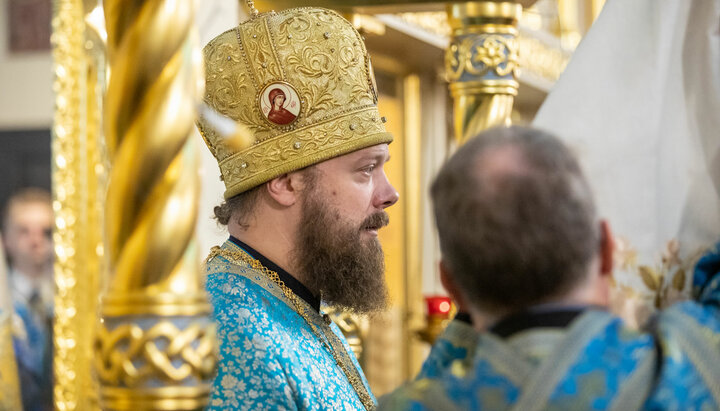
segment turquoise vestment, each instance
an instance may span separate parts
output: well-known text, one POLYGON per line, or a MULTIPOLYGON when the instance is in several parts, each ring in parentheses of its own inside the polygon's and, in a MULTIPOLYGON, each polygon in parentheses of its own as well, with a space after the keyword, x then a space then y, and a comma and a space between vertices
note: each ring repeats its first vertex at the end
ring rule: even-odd
POLYGON ((453 323, 434 346, 418 378, 380 401, 379 410, 638 410, 720 410, 720 252, 717 248, 702 258, 695 269, 693 281, 696 300, 678 303, 660 313, 653 321, 647 333, 628 329, 620 318, 601 310, 583 309, 564 326, 526 326, 533 322, 542 323, 542 315, 526 316, 522 321, 526 325, 513 331, 507 326, 502 333, 493 331, 473 334, 468 325, 453 323))
POLYGON ((214 318, 217 324, 220 349, 219 364, 208 410, 365 410, 361 400, 341 368, 321 339, 330 342, 328 337, 340 339, 345 352, 341 358, 347 358, 347 365, 357 371, 364 387, 369 394, 369 386, 356 359, 338 327, 319 311, 301 298, 296 299, 305 315, 320 332, 319 336, 299 313, 294 303, 288 300, 277 283, 272 281, 256 259, 258 253, 246 246, 242 248, 231 239, 224 244, 221 249, 236 253, 245 253, 254 263, 233 260, 222 254, 211 257, 206 264, 206 286, 214 311, 214 318))

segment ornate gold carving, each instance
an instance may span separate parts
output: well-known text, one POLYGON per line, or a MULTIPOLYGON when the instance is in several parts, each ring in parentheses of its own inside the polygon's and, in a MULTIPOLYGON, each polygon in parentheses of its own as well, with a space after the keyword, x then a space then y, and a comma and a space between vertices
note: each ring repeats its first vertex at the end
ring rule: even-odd
MULTIPOLYGON (((555 82, 564 70, 569 60, 570 53, 558 47, 554 47, 537 38, 532 32, 526 31, 521 28, 517 40, 518 44, 517 51, 518 66, 522 67, 522 73, 539 77, 549 82, 555 82)), ((402 13, 398 15, 403 20, 424 30, 443 37, 450 37, 452 33, 446 12, 416 12, 414 13, 402 13)), ((492 26, 484 26, 482 30, 493 30, 492 26)))
POLYGON ((399 13, 398 16, 403 20, 427 31, 443 37, 449 37, 451 34, 451 30, 448 21, 447 13, 443 11, 439 11, 437 12, 417 12, 399 13))
POLYGON ((454 101, 454 117, 455 139, 460 144, 487 128, 499 125, 509 125, 513 102, 519 85, 515 79, 519 63, 517 35, 517 23, 523 7, 513 2, 496 2, 484 1, 453 4, 448 9, 448 19, 454 36, 446 53, 446 69, 451 91, 454 101))
POLYGON ((250 77, 254 84, 256 89, 265 84, 275 81, 279 81, 284 79, 279 60, 273 51, 273 47, 271 42, 272 36, 269 30, 266 19, 260 19, 259 24, 247 25, 247 30, 236 30, 239 42, 247 54, 247 58, 246 63, 252 75, 250 77))
POLYGON ((562 49, 549 46, 542 41, 529 35, 527 35, 522 32, 518 38, 519 46, 519 64, 523 69, 523 73, 530 73, 548 81, 552 83, 558 80, 568 63, 570 58, 570 53, 563 51, 562 49))
POLYGON ((203 118, 197 123, 203 138, 219 162, 226 188, 226 198, 246 190, 277 176, 338 155, 376 144, 393 141, 379 120, 370 72, 371 66, 362 40, 356 30, 344 19, 333 11, 308 7, 273 13, 263 13, 216 37, 204 49, 207 70, 205 102, 216 111, 247 126, 254 134, 255 144, 243 150, 233 149, 215 129, 203 118), (289 84, 297 91, 302 108, 294 122, 286 125, 273 124, 265 119, 257 103, 262 91, 268 84, 281 81, 289 84), (357 115, 359 120, 371 122, 366 125, 359 124, 354 131, 346 124, 348 116, 357 115), (324 146, 328 142, 334 145, 324 146))
POLYGON ((55 250, 55 274, 56 288, 54 334, 54 369, 55 377, 54 400, 58 410, 92 410, 98 408, 96 385, 91 373, 93 326, 97 320, 97 300, 86 296, 97 295, 99 291, 101 255, 103 251, 101 203, 105 187, 105 160, 100 125, 102 82, 104 75, 104 48, 99 35, 103 28, 86 26, 85 17, 90 15, 98 4, 73 0, 57 0, 53 23, 54 88, 56 95, 52 148, 53 154, 53 207, 55 215, 55 229, 53 235, 55 250))
POLYGON ((446 55, 446 68, 449 81, 457 81, 466 73, 471 75, 481 77, 492 71, 497 76, 504 77, 511 74, 515 75, 518 67, 518 41, 513 37, 495 34, 490 35, 470 36, 458 39, 451 44, 446 55))
POLYGON ((131 388, 143 386, 147 381, 157 381, 168 380, 178 384, 189 379, 204 382, 204 389, 209 393, 210 387, 208 383, 214 371, 215 361, 214 324, 194 322, 184 328, 179 328, 170 321, 162 321, 145 330, 136 324, 122 324, 110 331, 104 326, 100 328, 96 341, 95 354, 95 367, 102 381, 118 386, 131 388))
POLYGON ((364 364, 363 350, 364 346, 363 340, 366 330, 367 324, 365 324, 362 317, 345 311, 340 311, 330 308, 326 312, 336 324, 343 334, 351 349, 361 365, 364 364))
POLYGON ((194 1, 157 0, 135 3, 111 0, 104 3, 108 28, 108 50, 112 72, 106 97, 105 126, 112 167, 106 205, 107 250, 111 276, 107 294, 101 304, 102 324, 96 339, 97 370, 101 385, 101 401, 106 409, 201 409, 208 401, 211 374, 215 364, 213 327, 207 325, 210 308, 205 300, 193 236, 200 190, 193 142, 189 141, 202 89, 198 87, 201 63, 193 29, 194 1), (162 36, 163 42, 138 41, 146 32, 162 36))

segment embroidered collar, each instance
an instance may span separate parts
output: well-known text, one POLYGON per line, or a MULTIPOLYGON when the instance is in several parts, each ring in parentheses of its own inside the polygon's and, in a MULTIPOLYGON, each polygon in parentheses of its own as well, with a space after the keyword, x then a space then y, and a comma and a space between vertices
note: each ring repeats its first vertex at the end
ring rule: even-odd
POLYGON ((266 268, 277 273, 280 278, 291 291, 310 305, 315 311, 320 312, 321 299, 315 296, 314 296, 312 292, 293 276, 289 273, 270 260, 262 254, 237 238, 230 236, 229 240, 262 264, 266 268))

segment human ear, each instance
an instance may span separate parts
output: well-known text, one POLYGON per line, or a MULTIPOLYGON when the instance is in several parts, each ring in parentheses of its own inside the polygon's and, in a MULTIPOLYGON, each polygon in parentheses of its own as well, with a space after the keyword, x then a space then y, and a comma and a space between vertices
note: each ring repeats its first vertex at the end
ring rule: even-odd
POLYGON ((286 173, 269 181, 266 185, 266 189, 269 196, 277 203, 282 206, 288 207, 294 205, 298 200, 299 193, 297 189, 297 173, 286 173))

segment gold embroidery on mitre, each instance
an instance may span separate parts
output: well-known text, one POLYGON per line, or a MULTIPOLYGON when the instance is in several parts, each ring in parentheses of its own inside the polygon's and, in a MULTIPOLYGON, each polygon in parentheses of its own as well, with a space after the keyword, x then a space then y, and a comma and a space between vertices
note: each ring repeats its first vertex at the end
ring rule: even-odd
POLYGON ((226 189, 225 198, 229 198, 280 175, 344 154, 377 144, 392 142, 392 137, 386 130, 378 112, 370 61, 361 37, 349 22, 333 11, 309 7, 288 10, 276 13, 263 13, 216 37, 204 49, 206 68, 206 86, 205 103, 218 112, 247 126, 253 134, 254 144, 240 151, 233 149, 201 116, 197 125, 206 143, 218 161, 226 189), (282 89, 285 99, 282 107, 290 112, 274 113, 269 120, 268 100, 273 87, 282 89), (288 107, 292 98, 288 94, 296 94, 296 107, 288 107))

